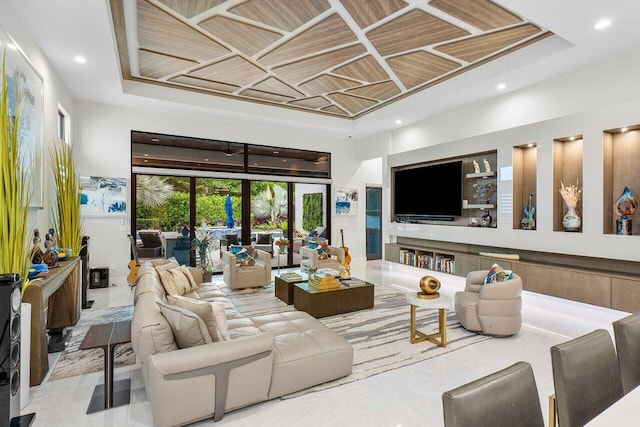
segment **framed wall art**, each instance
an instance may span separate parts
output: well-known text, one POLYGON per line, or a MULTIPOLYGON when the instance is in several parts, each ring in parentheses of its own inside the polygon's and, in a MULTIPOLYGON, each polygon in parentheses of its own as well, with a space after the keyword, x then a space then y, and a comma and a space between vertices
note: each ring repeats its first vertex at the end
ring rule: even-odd
POLYGON ((336 188, 335 193, 335 203, 336 215, 356 215, 358 208, 358 193, 357 189, 353 188, 336 188))
POLYGON ((122 217, 126 216, 127 184, 126 178, 93 177, 79 176, 80 192, 81 216, 117 217, 122 217))
POLYGON ((21 148, 20 157, 24 165, 31 192, 30 208, 43 208, 44 187, 43 182, 43 165, 44 161, 43 136, 44 110, 43 79, 31 64, 18 45, 4 30, 0 27, 0 54, 5 54, 8 103, 9 111, 15 111, 17 103, 22 102, 18 134, 21 141, 21 148))

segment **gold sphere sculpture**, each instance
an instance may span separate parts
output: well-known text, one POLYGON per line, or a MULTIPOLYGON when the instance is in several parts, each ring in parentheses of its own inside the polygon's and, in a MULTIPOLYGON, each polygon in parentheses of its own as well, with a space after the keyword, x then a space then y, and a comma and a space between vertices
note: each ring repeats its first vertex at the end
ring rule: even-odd
POLYGON ((440 288, 441 284, 439 280, 431 276, 425 276, 420 279, 420 288, 422 291, 417 293, 417 297, 425 299, 434 299, 439 297, 439 293, 437 292, 440 288))

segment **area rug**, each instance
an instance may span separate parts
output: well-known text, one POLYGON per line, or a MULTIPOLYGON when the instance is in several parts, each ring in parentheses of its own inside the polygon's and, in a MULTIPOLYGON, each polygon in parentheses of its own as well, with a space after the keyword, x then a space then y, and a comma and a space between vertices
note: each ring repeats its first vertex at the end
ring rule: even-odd
MULTIPOLYGON (((104 371, 104 353, 103 349, 79 350, 80 345, 90 326, 100 324, 131 319, 133 314, 133 305, 128 305, 103 309, 97 309, 83 310, 79 322, 73 329, 72 336, 70 341, 54 366, 48 380, 53 381, 69 377, 104 371)), ((130 343, 117 345, 115 350, 114 367, 116 368, 137 363, 130 343)))
MULTIPOLYGON (((354 346, 354 364, 352 374, 346 377, 282 397, 285 399, 331 388, 360 380, 385 372, 449 353, 468 346, 491 339, 487 336, 472 333, 462 328, 452 310, 447 313, 447 346, 443 348, 427 342, 413 344, 409 343, 409 306, 403 292, 384 286, 375 286, 374 308, 318 319, 325 325, 348 340, 354 346)), ((236 291, 228 290, 227 294, 238 310, 245 315, 252 316, 293 310, 293 306, 288 306, 274 296, 273 285, 262 289, 258 288, 249 290, 236 291)), ((438 310, 430 310, 417 308, 417 329, 428 334, 436 333, 438 329, 438 310)))

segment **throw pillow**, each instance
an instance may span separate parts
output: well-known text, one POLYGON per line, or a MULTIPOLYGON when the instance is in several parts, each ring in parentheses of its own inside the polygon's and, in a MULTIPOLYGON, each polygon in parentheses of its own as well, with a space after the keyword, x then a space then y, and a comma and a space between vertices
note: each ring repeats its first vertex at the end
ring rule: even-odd
POLYGON ((204 322, 210 335, 212 341, 216 342, 220 341, 217 325, 216 318, 215 318, 212 305, 208 302, 189 298, 182 296, 173 296, 169 295, 167 299, 170 305, 172 305, 184 308, 192 312, 202 319, 204 322))
POLYGON ((262 244, 262 245, 271 243, 271 235, 269 234, 258 233, 256 236, 256 244, 262 244))
POLYGON ((198 286, 192 274, 190 269, 183 265, 178 269, 180 269, 187 279, 189 283, 189 287, 186 291, 185 293, 187 293, 196 290, 198 286))
POLYGON ((169 262, 159 265, 155 266, 156 271, 160 273, 160 272, 168 270, 179 267, 179 263, 178 262, 174 260, 170 260, 169 262))
POLYGON ((504 269, 496 263, 492 266, 483 283, 484 284, 499 282, 503 282, 511 279, 514 273, 510 270, 506 270, 504 269))
POLYGON ((168 295, 183 295, 192 290, 189 280, 182 270, 178 267, 173 269, 159 272, 160 280, 168 295))
POLYGON ((194 313, 184 308, 170 305, 158 302, 161 312, 171 327, 174 337, 179 348, 188 348, 212 342, 211 337, 203 320, 194 313))
POLYGON ((225 309, 225 303, 221 301, 208 302, 212 307, 213 313, 215 317, 218 335, 221 341, 227 341, 231 340, 230 334, 228 328, 225 309))
POLYGON ((174 256, 170 258, 166 259, 156 259, 150 260, 151 264, 155 267, 163 265, 173 261, 177 262, 177 261, 174 256))
POLYGON ((314 241, 310 241, 308 244, 308 247, 312 249, 316 249, 318 248, 318 244, 314 241))

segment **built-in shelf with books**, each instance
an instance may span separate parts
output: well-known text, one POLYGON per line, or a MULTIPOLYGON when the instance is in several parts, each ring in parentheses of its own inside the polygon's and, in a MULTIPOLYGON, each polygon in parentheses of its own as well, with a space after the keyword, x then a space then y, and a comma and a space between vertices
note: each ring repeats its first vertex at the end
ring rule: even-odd
POLYGON ((410 265, 431 270, 452 274, 455 274, 455 258, 452 254, 448 254, 409 248, 400 248, 399 255, 399 260, 401 264, 410 265))
MULTIPOLYGON (((603 234, 627 234, 625 228, 618 227, 618 221, 622 218, 614 212, 614 204, 623 194, 626 187, 636 198, 640 198, 640 175, 637 170, 640 163, 640 124, 635 125, 606 130, 603 133, 603 230, 603 234)), ((627 217, 631 222, 630 226, 632 235, 640 235, 640 219, 637 214, 627 217)))
POLYGON ((536 196, 537 154, 537 143, 531 143, 513 147, 513 229, 536 230, 535 220, 536 196))
POLYGON ((580 197, 575 207, 577 215, 582 219, 583 211, 582 207, 583 193, 583 135, 575 135, 571 136, 553 139, 553 231, 568 231, 581 232, 583 228, 568 227, 563 225, 563 219, 568 210, 568 208, 560 192, 562 184, 567 188, 574 186, 576 190, 580 190, 580 197))
POLYGON ((491 152, 477 153, 468 156, 463 160, 464 180, 463 205, 464 215, 467 219, 468 226, 483 227, 489 227, 493 228, 497 227, 496 217, 497 205, 497 182, 496 177, 497 155, 497 151, 489 151, 491 152))

